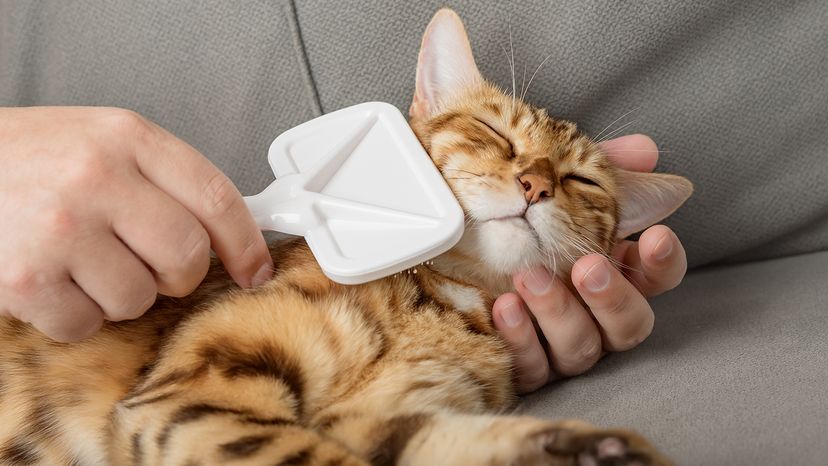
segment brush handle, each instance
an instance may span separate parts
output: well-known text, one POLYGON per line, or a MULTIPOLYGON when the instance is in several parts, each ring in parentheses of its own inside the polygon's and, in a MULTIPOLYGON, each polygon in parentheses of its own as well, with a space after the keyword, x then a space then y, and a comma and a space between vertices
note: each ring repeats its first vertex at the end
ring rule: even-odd
POLYGON ((294 182, 291 178, 299 175, 288 175, 276 179, 264 190, 260 194, 244 197, 245 202, 260 229, 267 231, 275 231, 292 235, 303 236, 317 222, 312 222, 314 215, 311 201, 308 197, 307 192, 300 188, 300 184, 294 182))

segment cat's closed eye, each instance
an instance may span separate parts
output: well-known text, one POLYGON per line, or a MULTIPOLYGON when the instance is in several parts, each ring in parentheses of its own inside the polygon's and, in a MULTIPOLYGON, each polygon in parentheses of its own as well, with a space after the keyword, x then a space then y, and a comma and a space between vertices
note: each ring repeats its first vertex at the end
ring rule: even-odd
POLYGON ((491 135, 505 142, 506 151, 505 152, 505 157, 507 160, 514 159, 516 156, 511 141, 491 126, 484 121, 477 119, 475 120, 482 125, 491 135))
POLYGON ((593 180, 592 179, 575 174, 570 173, 566 175, 562 178, 562 181, 572 181, 588 185, 598 187, 602 187, 598 183, 593 180))

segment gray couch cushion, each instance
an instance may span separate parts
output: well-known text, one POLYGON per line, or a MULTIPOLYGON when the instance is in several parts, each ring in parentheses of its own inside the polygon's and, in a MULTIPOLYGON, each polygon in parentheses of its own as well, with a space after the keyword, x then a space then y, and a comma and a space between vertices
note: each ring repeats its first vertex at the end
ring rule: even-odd
MULTIPOLYGON (((481 71, 505 87, 512 82, 503 47, 509 50, 509 23, 512 27, 519 88, 525 63, 529 75, 547 55, 551 58, 534 80, 527 95, 530 101, 549 108, 552 114, 574 119, 593 135, 627 111, 638 109, 621 122, 636 120, 626 130, 651 134, 664 150, 660 169, 686 175, 696 183, 696 195, 671 221, 686 244, 692 266, 732 257, 742 260, 828 248, 828 130, 828 27, 828 2, 816 0, 782 4, 771 0, 739 2, 728 0, 689 2, 681 0, 634 2, 564 0, 519 2, 461 0, 451 2, 466 22, 481 71)), ((316 1, 297 2, 298 18, 323 109, 329 111, 364 100, 385 99, 406 110, 412 95, 417 51, 424 26, 443 1, 403 2, 388 0, 365 2, 316 1)))
POLYGON ((522 409, 533 414, 552 417, 582 417, 599 424, 633 426, 654 439, 682 465, 822 465, 828 457, 828 444, 825 440, 828 429, 828 301, 828 251, 806 255, 728 267, 700 270, 691 273, 680 288, 653 301, 657 318, 654 333, 643 345, 631 352, 610 355, 585 376, 559 382, 525 398, 522 409))
POLYGON ((248 195, 263 189, 273 178, 266 161, 267 147, 277 134, 320 113, 307 73, 290 2, 230 2, 219 0, 193 2, 146 2, 91 0, 80 3, 59 1, 31 2, 0 0, 0 105, 97 105, 125 107, 138 111, 185 140, 207 155, 248 195))

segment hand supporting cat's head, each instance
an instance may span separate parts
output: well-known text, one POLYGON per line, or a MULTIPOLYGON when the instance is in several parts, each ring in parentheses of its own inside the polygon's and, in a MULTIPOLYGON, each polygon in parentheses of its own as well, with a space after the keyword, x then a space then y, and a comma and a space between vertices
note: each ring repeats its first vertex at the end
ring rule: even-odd
POLYGON ((416 89, 409 113, 413 129, 456 195, 466 214, 467 226, 461 242, 446 255, 447 266, 475 278, 488 288, 502 288, 499 283, 511 283, 509 275, 526 266, 543 265, 566 277, 575 259, 591 252, 608 253, 617 240, 658 222, 676 210, 692 194, 692 183, 676 175, 627 172, 613 167, 595 143, 577 130, 575 124, 551 118, 544 110, 534 107, 486 82, 477 69, 463 24, 455 12, 444 9, 437 12, 424 34, 417 71, 416 89))

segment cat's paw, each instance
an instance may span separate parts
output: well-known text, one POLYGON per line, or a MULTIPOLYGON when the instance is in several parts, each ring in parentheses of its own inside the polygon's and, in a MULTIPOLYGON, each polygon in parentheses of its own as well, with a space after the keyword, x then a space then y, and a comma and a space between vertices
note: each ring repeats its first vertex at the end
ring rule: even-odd
POLYGON ((649 442, 635 432, 619 429, 600 429, 579 421, 562 421, 552 428, 539 434, 544 444, 544 450, 552 458, 548 465, 555 466, 671 466, 671 462, 657 451, 649 442))
POLYGON ((458 466, 482 465, 491 466, 672 466, 671 462, 658 452, 641 436, 633 432, 619 429, 613 430, 601 429, 577 420, 553 421, 530 417, 494 416, 444 415, 431 420, 416 437, 412 438, 411 447, 404 449, 402 464, 458 466))

